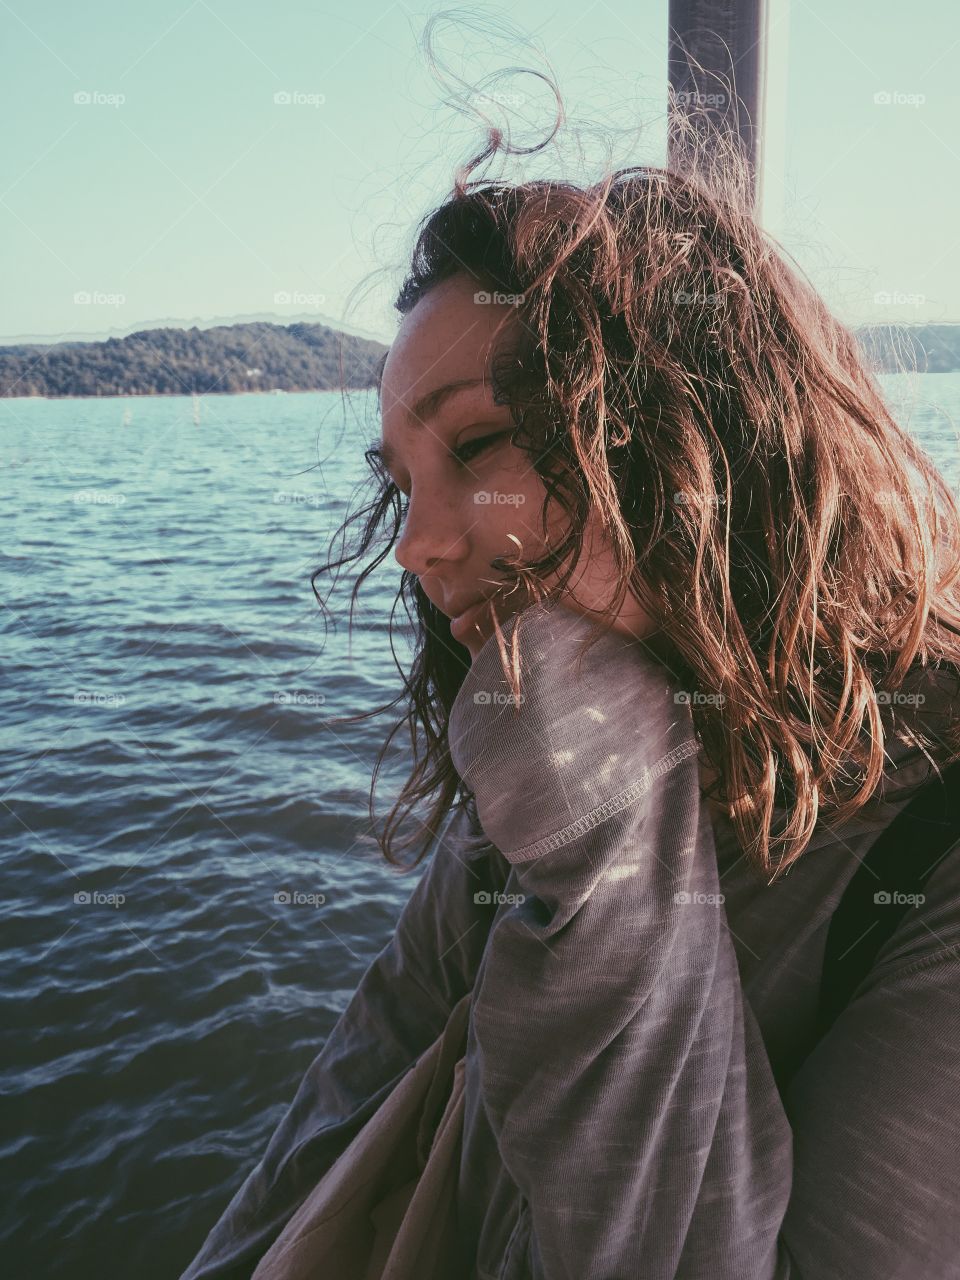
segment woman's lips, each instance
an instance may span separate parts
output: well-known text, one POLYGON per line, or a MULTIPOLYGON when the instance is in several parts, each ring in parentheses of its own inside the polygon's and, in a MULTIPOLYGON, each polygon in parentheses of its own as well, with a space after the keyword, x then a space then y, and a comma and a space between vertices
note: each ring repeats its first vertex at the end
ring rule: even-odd
POLYGON ((461 643, 465 643, 467 638, 477 638, 478 634, 475 629, 489 603, 488 599, 484 598, 476 602, 460 614, 450 620, 450 634, 461 643))
POLYGON ((495 632, 494 617, 501 627, 507 618, 520 611, 528 600, 527 594, 514 587, 506 591, 498 590, 476 601, 461 613, 452 617, 450 621, 450 634, 462 644, 482 645, 495 632))

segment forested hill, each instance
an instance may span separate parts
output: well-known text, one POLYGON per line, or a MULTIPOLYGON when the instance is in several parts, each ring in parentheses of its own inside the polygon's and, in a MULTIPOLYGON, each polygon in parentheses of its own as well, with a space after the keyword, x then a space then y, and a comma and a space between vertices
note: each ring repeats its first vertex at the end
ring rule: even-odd
POLYGON ((157 328, 103 341, 0 346, 0 396, 107 396, 129 394, 235 393, 240 391, 355 389, 375 386, 377 368, 386 349, 385 345, 313 323, 245 323, 200 329, 157 328))
MULTIPOLYGON (((0 396, 92 396, 209 393, 234 393, 243 391, 357 389, 375 386, 377 369, 386 349, 382 344, 314 323, 245 323, 200 329, 157 328, 103 341, 0 346, 0 396)), ((944 324, 863 326, 855 331, 872 367, 887 373, 903 366, 931 372, 960 371, 960 323, 944 324)))

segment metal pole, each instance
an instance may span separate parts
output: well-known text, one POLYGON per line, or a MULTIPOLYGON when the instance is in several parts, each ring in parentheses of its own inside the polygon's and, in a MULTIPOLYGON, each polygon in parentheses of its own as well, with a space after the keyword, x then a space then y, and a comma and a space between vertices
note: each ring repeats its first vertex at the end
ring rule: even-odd
MULTIPOLYGON (((754 207, 759 209, 762 177, 762 136, 768 12, 768 0, 669 0, 669 40, 668 67, 669 81, 678 95, 674 111, 694 119, 701 137, 710 137, 702 124, 718 127, 725 135, 736 137, 749 164, 752 177, 754 207)), ((680 141, 672 119, 668 123, 668 162, 678 157, 680 141)))

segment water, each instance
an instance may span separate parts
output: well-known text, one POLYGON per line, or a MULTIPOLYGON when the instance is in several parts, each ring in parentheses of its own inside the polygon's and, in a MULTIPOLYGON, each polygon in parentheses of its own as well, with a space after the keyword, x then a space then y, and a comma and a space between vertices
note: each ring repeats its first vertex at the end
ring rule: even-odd
MULTIPOLYGON (((389 556, 347 636, 348 582, 330 601, 338 623, 325 634, 309 582, 366 473, 361 450, 377 431, 373 393, 309 395, 0 402, 0 589, 4 679, 0 825, 6 909, 3 948, 2 1254, 8 1276, 169 1279, 180 1274, 264 1145, 371 959, 386 941, 423 868, 402 876, 386 867, 369 833, 367 800, 373 764, 394 714, 331 730, 324 720, 373 708, 394 696, 399 683, 386 629, 399 569, 389 556)), ((956 422, 960 422, 960 374, 922 376, 908 384, 917 401, 908 413, 901 379, 885 378, 900 415, 957 485, 956 422)), ((376 805, 382 819, 400 781, 405 760, 396 753, 376 805)), ((395 630, 394 647, 401 662, 411 652, 404 632, 395 630)))

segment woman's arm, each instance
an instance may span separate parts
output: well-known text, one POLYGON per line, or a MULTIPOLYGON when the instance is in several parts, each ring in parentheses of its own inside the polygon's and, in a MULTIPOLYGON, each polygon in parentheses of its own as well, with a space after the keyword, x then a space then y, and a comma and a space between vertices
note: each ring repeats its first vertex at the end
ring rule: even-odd
POLYGON ((503 868, 466 806, 457 807, 401 914, 394 935, 368 967, 350 1001, 303 1078, 291 1106, 273 1134, 263 1156, 235 1194, 180 1280, 237 1280, 248 1276, 303 1200, 387 1096, 400 1078, 443 1030, 449 1011, 472 986, 491 918, 489 906, 475 904, 474 895, 503 887, 503 868))
POLYGON ((592 624, 563 606, 521 614, 522 702, 518 710, 507 702, 495 639, 481 649, 452 708, 450 740, 454 763, 476 800, 482 828, 514 868, 523 901, 497 912, 473 1007, 485 1104, 504 1165, 529 1207, 532 1227, 528 1267, 537 1280, 695 1280, 771 1280, 791 1274, 778 1238, 793 1179, 791 1134, 758 1028, 741 992, 737 963, 723 908, 710 822, 701 797, 696 743, 688 705, 674 700, 678 687, 637 643, 608 631, 577 666, 578 645, 592 624))

